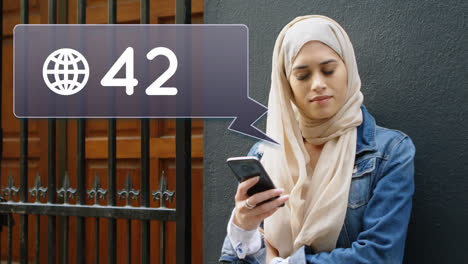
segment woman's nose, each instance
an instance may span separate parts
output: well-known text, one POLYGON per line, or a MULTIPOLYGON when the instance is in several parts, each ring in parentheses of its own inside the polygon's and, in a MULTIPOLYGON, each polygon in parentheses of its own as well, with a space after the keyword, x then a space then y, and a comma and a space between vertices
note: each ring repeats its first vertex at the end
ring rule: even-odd
POLYGON ((312 82, 312 84, 311 89, 315 91, 316 92, 320 92, 324 90, 325 90, 326 86, 321 77, 317 74, 313 77, 312 82))

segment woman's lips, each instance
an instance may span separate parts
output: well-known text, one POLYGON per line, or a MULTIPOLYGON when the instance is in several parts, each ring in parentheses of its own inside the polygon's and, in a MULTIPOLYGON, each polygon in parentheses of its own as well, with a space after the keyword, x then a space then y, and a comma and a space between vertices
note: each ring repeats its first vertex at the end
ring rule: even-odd
POLYGON ((331 97, 332 96, 318 96, 316 97, 315 97, 311 100, 309 101, 312 103, 323 104, 328 102, 331 97))

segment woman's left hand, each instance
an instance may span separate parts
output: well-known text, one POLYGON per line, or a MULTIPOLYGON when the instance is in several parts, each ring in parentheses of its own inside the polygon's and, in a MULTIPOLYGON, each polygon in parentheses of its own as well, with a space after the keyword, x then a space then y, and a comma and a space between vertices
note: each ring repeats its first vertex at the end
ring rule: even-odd
POLYGON ((267 240, 265 237, 264 240, 266 247, 267 251, 266 256, 266 262, 264 263, 269 264, 270 262, 270 261, 276 257, 279 257, 279 253, 277 249, 272 246, 267 240))

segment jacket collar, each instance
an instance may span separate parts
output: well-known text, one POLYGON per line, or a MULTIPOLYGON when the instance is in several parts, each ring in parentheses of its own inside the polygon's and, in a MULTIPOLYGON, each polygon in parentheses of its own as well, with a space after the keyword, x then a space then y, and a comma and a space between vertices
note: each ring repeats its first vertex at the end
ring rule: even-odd
POLYGON ((375 133, 376 125, 375 120, 369 113, 364 105, 361 105, 361 107, 363 118, 363 122, 357 128, 357 138, 356 155, 366 151, 376 151, 375 133))

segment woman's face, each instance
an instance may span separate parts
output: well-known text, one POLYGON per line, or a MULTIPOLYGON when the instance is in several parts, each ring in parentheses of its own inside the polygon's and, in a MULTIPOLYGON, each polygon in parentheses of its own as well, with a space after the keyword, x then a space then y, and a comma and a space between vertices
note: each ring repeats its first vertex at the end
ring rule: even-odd
POLYGON ((296 105, 308 118, 316 120, 329 118, 336 114, 343 105, 345 101, 347 86, 347 69, 342 59, 333 49, 319 41, 312 41, 305 44, 299 52, 293 62, 291 74, 289 79, 296 105))

